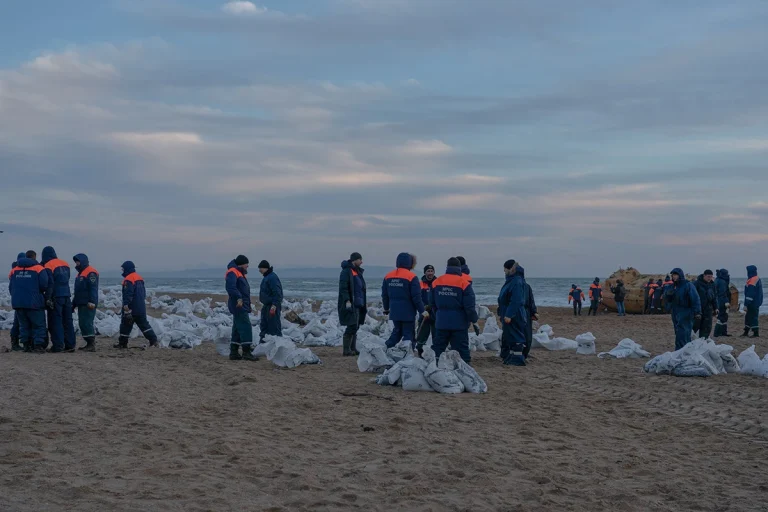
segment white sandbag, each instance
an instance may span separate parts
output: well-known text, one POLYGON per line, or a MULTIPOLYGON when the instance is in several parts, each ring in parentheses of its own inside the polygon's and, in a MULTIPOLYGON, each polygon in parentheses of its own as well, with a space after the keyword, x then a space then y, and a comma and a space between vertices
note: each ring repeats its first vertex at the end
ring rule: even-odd
POLYGON ((479 320, 480 319, 486 319, 491 318, 494 316, 492 312, 485 306, 480 305, 476 307, 477 312, 479 320))
POLYGON ((596 353, 595 344, 596 339, 591 332, 589 332, 582 334, 578 335, 575 340, 578 345, 576 352, 577 354, 586 355, 592 355, 596 353))
POLYGON ((358 368, 360 372, 371 372, 378 373, 393 366, 396 362, 387 355, 385 346, 374 342, 358 340, 357 344, 357 348, 360 353, 357 362, 358 368))
MULTIPOLYGON (((432 360, 427 367, 424 373, 427 381, 434 390, 446 394, 457 394, 464 392, 464 385, 454 371, 441 368, 432 360)), ((441 358, 446 354, 444 353, 441 358)))
POLYGON ((603 352, 597 355, 600 358, 641 358, 650 357, 650 353, 644 350, 642 346, 630 339, 622 339, 615 348, 608 352, 603 352))
POLYGON ((578 347, 578 343, 574 340, 567 339, 566 338, 559 337, 544 341, 540 338, 537 342, 544 348, 551 351, 570 350, 576 350, 578 347))
POLYGON ((549 335, 546 333, 537 333, 533 335, 531 347, 534 348, 544 348, 544 344, 550 341, 549 335))
POLYGON ((294 368, 304 364, 317 364, 321 363, 319 357, 307 348, 300 349, 288 338, 269 335, 265 337, 265 343, 256 345, 252 352, 256 357, 265 356, 274 364, 281 367, 294 368))
POLYGON ((678 376, 715 376, 726 372, 722 356, 729 353, 727 348, 720 348, 710 340, 698 339, 686 344, 683 348, 676 351, 662 354, 650 360, 644 367, 645 372, 659 374, 668 374, 678 376))
POLYGON ((401 381, 403 390, 410 391, 434 391, 425 376, 425 371, 428 365, 428 364, 425 360, 417 358, 411 358, 413 359, 411 364, 403 365, 401 372, 401 381))
POLYGON ((458 352, 451 350, 442 354, 437 367, 454 371, 463 384, 466 391, 472 393, 483 393, 487 392, 487 385, 477 372, 472 367, 462 360, 458 352))
POLYGON ((745 350, 739 355, 738 360, 742 374, 760 376, 760 377, 764 376, 763 362, 755 350, 755 345, 753 345, 745 350))
POLYGON ((387 356, 391 358, 393 361, 397 362, 402 360, 409 356, 413 356, 413 351, 411 346, 411 342, 406 340, 401 340, 398 344, 393 347, 387 349, 386 352, 387 356))
POLYGON ((551 326, 547 324, 546 324, 538 328, 538 333, 543 333, 547 334, 547 336, 551 338, 553 335, 553 330, 551 326))

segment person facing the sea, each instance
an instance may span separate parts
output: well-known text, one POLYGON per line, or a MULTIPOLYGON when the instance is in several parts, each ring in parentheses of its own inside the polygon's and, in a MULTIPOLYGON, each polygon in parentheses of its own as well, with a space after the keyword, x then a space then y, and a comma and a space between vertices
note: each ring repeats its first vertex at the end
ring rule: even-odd
POLYGON ((78 350, 90 352, 96 352, 96 340, 94 324, 96 309, 98 303, 99 275, 98 271, 94 268, 90 266, 88 256, 81 253, 74 256, 75 268, 78 272, 75 282, 74 289, 74 294, 72 302, 72 310, 77 309, 78 313, 78 321, 81 335, 87 344, 78 350))
POLYGON ((700 298, 701 306, 701 320, 694 324, 694 331, 698 332, 699 337, 707 339, 711 335, 714 316, 718 314, 717 295, 716 286, 714 282, 714 274, 710 269, 706 269, 703 274, 699 275, 694 285, 700 298))
POLYGON ((239 255, 228 264, 225 276, 225 286, 228 296, 228 308, 233 317, 229 360, 241 360, 258 361, 257 357, 252 354, 253 335, 249 315, 251 308, 250 286, 246 276, 249 265, 249 259, 243 255, 239 255), (239 354, 242 347, 242 355, 239 354))
POLYGON ((41 263, 46 270, 48 277, 48 289, 46 293, 46 300, 48 327, 52 344, 51 353, 70 352, 75 350, 76 342, 71 303, 70 278, 70 266, 66 261, 59 259, 53 247, 48 246, 43 249, 41 263))
POLYGON ((761 280, 758 275, 756 266, 750 264, 747 268, 748 279, 745 286, 744 297, 744 306, 746 311, 744 332, 741 337, 747 337, 751 328, 754 337, 759 337, 759 309, 762 305, 763 301, 763 292, 761 280))
POLYGON ((135 323, 141 331, 143 336, 148 340, 151 347, 158 346, 158 339, 147 318, 146 307, 146 292, 144 280, 136 271, 135 264, 131 261, 125 261, 121 266, 123 279, 122 288, 122 305, 118 344, 114 345, 114 348, 127 349, 130 335, 135 323))
POLYGON ((418 278, 412 271, 416 264, 416 257, 408 253, 400 253, 396 260, 396 269, 385 276, 382 285, 382 299, 384 312, 393 323, 393 330, 385 345, 389 348, 393 347, 402 340, 409 341, 415 350, 415 322, 416 314, 428 318, 429 314, 425 309, 422 299, 421 289, 418 278))
POLYGON ((264 343, 265 335, 282 336, 281 319, 281 309, 283 298, 283 290, 281 282, 279 278, 268 261, 262 260, 258 266, 258 270, 263 277, 260 287, 259 299, 262 304, 260 319, 260 343, 264 343))
POLYGON ((452 256, 447 262, 446 273, 435 280, 431 297, 431 309, 436 318, 436 335, 432 342, 437 361, 450 343, 451 348, 457 351, 465 362, 471 363, 468 329, 470 324, 477 322, 478 318, 476 308, 474 292, 469 282, 462 275, 460 260, 452 256))
POLYGON ((701 304, 699 295, 694 284, 686 280, 684 272, 679 268, 675 268, 671 273, 672 286, 665 288, 665 302, 671 306, 672 317, 675 334, 675 350, 679 350, 691 341, 691 336, 693 329, 694 322, 701 319, 701 304))
POLYGON ((595 317, 597 314, 599 305, 602 300, 602 289, 600 285, 600 280, 596 277, 593 282, 589 289, 590 303, 590 308, 588 312, 588 317, 591 313, 595 317))
POLYGON ((568 295, 568 299, 569 305, 572 301, 573 303, 574 316, 580 316, 582 308, 582 303, 585 298, 583 292, 576 284, 572 284, 571 290, 568 295))
POLYGON ((653 293, 654 281, 651 277, 643 287, 644 305, 643 314, 648 314, 652 313, 652 307, 653 293))
POLYGON ((626 292, 623 281, 621 279, 617 279, 615 286, 610 287, 611 292, 614 294, 614 299, 616 303, 618 312, 618 316, 626 316, 626 313, 624 303, 626 295, 626 292))
POLYGON ((36 252, 27 250, 23 258, 18 258, 16 267, 12 271, 9 282, 9 289, 11 296, 11 304, 16 316, 19 320, 20 338, 25 347, 25 351, 44 354, 46 341, 45 294, 48 288, 48 275, 44 268, 36 260, 36 252))
POLYGON ((504 263, 505 282, 501 289, 498 299, 498 314, 502 321, 502 333, 500 357, 505 365, 526 366, 524 353, 526 342, 527 324, 531 321, 530 316, 525 306, 528 299, 526 285, 518 264, 513 258, 504 263))
POLYGON ((730 277, 727 269, 720 269, 716 271, 717 277, 715 281, 717 296, 717 306, 718 314, 714 332, 715 337, 723 336, 724 337, 731 337, 728 333, 728 323, 731 298, 730 283, 730 277))
POLYGON ((664 282, 659 278, 652 288, 653 296, 651 306, 651 314, 662 314, 662 303, 664 291, 664 282))
MULTIPOLYGON (((420 328, 417 332, 417 351, 420 356, 423 354, 423 347, 431 335, 433 342, 436 335, 435 320, 433 315, 426 316, 422 315, 419 319, 419 324, 420 328)), ((424 268, 424 275, 422 276, 420 284, 422 301, 425 307, 425 311, 431 312, 431 295, 435 279, 436 279, 434 266, 428 264, 424 268)))
POLYGON ((364 324, 367 313, 367 289, 364 277, 363 260, 361 253, 353 252, 348 260, 341 262, 341 271, 339 280, 338 311, 340 325, 347 326, 343 336, 343 356, 356 356, 360 354, 356 349, 357 332, 360 326, 364 324))
MULTIPOLYGON (((20 336, 19 315, 14 311, 14 318, 10 335, 11 341, 11 351, 20 351, 24 350, 20 343, 20 336)), ((9 286, 13 275, 13 271, 18 267, 18 261, 25 258, 25 253, 18 253, 16 260, 12 264, 11 270, 8 275, 9 281, 9 286)))

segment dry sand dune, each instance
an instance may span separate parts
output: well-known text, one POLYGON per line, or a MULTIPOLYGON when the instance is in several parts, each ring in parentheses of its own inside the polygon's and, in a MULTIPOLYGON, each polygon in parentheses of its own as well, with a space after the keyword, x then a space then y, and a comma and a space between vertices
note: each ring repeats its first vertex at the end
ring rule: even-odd
MULTIPOLYGON (((193 351, 158 350, 117 352, 109 340, 101 340, 98 354, 34 355, 0 353, 0 511, 25 511, 418 510, 716 511, 768 510, 768 454, 767 380, 734 375, 705 379, 644 376, 638 360, 602 361, 593 356, 534 351, 535 360, 526 369, 503 367, 491 353, 475 354, 475 367, 490 385, 488 395, 443 396, 436 393, 410 393, 369 383, 371 376, 358 373, 353 359, 339 357, 340 349, 318 349, 325 365, 278 371, 267 361, 234 363, 217 355, 210 343, 193 351)), ((568 310, 543 310, 542 320, 553 325, 557 334, 572 337, 587 330, 596 334, 598 350, 607 350, 628 335, 656 355, 674 345, 669 317, 572 317, 568 310)), ((740 352, 748 343, 730 338, 740 352)), ((3 331, 1 345, 8 345, 8 333, 3 331)))

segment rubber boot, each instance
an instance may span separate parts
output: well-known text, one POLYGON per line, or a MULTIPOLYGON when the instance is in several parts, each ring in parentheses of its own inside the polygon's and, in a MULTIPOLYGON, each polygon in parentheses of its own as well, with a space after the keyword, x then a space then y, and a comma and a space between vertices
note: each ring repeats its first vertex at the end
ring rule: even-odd
POLYGON ((90 336, 84 338, 86 342, 85 346, 79 348, 80 351, 89 352, 96 352, 95 340, 95 336, 90 336))
POLYGON ((356 346, 357 338, 357 334, 356 334, 352 336, 351 347, 351 351, 354 356, 359 356, 359 351, 357 351, 356 346))
POLYGON ((252 361, 257 361, 260 359, 259 358, 253 355, 252 352, 252 346, 250 345, 242 345, 242 349, 243 353, 242 358, 243 360, 252 361))
POLYGON ((348 356, 352 356, 355 354, 351 350, 353 335, 344 333, 343 338, 343 356, 347 357, 348 356))
POLYGON ((242 357, 239 352, 239 345, 231 342, 230 346, 230 350, 229 359, 232 360, 242 360, 242 357))
POLYGON ((30 340, 27 341, 23 343, 23 348, 25 353, 32 353, 34 348, 33 342, 30 340))
POLYGON ((739 336, 742 337, 748 337, 750 330, 750 328, 749 327, 745 327, 742 335, 739 336))
POLYGON ((760 337, 759 334, 759 329, 760 328, 756 327, 752 329, 753 333, 753 336, 751 337, 755 338, 760 337))
POLYGON ((11 350, 15 352, 24 350, 20 344, 19 342, 19 338, 18 336, 14 336, 12 337, 11 338, 11 350))
POLYGON ((113 348, 122 349, 127 349, 128 347, 128 338, 126 337, 120 336, 119 339, 118 343, 113 345, 113 348))

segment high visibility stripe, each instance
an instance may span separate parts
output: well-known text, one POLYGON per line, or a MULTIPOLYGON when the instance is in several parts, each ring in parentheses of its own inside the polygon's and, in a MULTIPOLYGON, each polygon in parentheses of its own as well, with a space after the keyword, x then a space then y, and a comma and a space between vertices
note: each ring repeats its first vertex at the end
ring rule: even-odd
POLYGON ((446 286, 459 288, 464 290, 471 284, 462 277, 464 276, 453 275, 455 274, 445 274, 435 280, 433 284, 433 288, 437 288, 439 286, 446 286))
POLYGON ((244 277, 242 273, 238 269, 234 268, 229 268, 225 274, 225 279, 230 273, 234 273, 238 279, 239 278, 244 277))
POLYGON ((133 284, 134 284, 139 281, 143 282, 143 278, 138 274, 134 272, 124 278, 123 285, 124 285, 129 282, 133 284))
POLYGON ((92 267, 90 266, 78 273, 78 277, 85 277, 91 274, 92 273, 99 275, 98 271, 92 267))
POLYGON ((755 276, 747 280, 746 286, 756 286, 758 280, 760 279, 759 276, 755 276))
POLYGON ((385 280, 388 279, 394 279, 399 278, 409 280, 409 281, 418 277, 414 273, 406 269, 399 268, 389 273, 385 276, 385 280))

